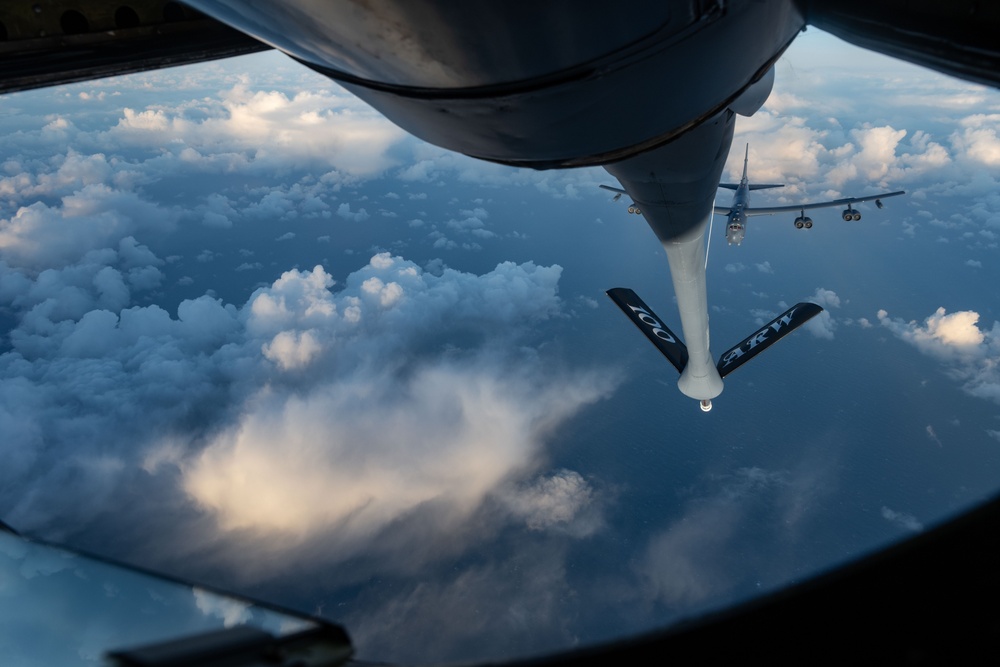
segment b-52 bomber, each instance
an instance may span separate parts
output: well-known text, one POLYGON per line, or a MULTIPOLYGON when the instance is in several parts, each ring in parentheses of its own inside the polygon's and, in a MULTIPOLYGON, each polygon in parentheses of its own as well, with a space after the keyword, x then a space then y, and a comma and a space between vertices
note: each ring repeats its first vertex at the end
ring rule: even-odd
MULTIPOLYGON (((749 191, 784 187, 784 184, 761 184, 749 183, 747 174, 749 145, 746 145, 743 171, 740 183, 720 183, 718 187, 735 191, 730 208, 714 206, 714 214, 727 216, 726 237, 729 245, 740 245, 745 237, 747 218, 752 216, 771 215, 777 213, 799 211, 799 216, 792 221, 796 229, 812 229, 814 220, 804 214, 806 210, 846 206, 841 215, 845 222, 861 220, 862 214, 852 206, 858 203, 873 201, 878 209, 885 208, 881 199, 906 194, 903 190, 859 197, 849 197, 823 202, 811 202, 789 205, 761 207, 750 207, 749 202, 749 191)), ((601 188, 617 193, 614 198, 616 202, 626 192, 622 189, 600 184, 601 188)), ((641 214, 641 209, 633 203, 627 211, 632 214, 641 214)))
MULTIPOLYGON (((749 191, 783 186, 778 184, 750 184, 747 176, 748 146, 745 151, 743 173, 739 184, 718 182, 733 133, 732 115, 722 115, 692 131, 689 136, 643 156, 604 166, 624 187, 599 186, 616 193, 615 201, 627 194, 631 199, 629 213, 642 215, 661 242, 668 258, 683 334, 683 341, 629 288, 613 288, 606 293, 681 374, 677 385, 682 393, 699 401, 702 411, 711 411, 713 399, 723 391, 723 378, 823 310, 818 304, 804 302, 794 305, 715 360, 710 353, 706 279, 706 240, 712 215, 727 215, 726 237, 729 243, 738 245, 743 241, 748 217, 790 211, 800 212, 794 221, 795 228, 812 228, 813 221, 804 214, 806 210, 827 207, 847 206, 842 215, 844 221, 862 219, 853 204, 872 200, 882 209, 882 199, 903 194, 899 191, 827 201, 770 207, 749 207, 749 191), (730 208, 714 206, 716 186, 736 191, 730 208)), ((770 90, 770 81, 762 81, 750 111, 770 90)))

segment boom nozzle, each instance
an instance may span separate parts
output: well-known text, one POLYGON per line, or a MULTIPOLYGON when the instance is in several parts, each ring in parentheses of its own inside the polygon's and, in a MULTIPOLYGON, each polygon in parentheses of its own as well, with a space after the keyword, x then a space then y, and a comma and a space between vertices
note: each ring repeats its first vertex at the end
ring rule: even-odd
POLYGON ((700 400, 700 407, 703 412, 707 412, 711 411, 712 407, 712 401, 708 399, 700 400))

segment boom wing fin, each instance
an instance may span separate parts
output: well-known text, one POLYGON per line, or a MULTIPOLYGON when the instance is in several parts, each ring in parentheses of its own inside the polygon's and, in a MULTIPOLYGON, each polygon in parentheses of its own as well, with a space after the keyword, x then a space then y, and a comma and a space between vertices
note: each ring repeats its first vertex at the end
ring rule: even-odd
POLYGON ((605 292, 680 373, 688 363, 688 353, 686 347, 674 333, 670 331, 643 301, 632 290, 625 288, 614 288, 605 292))
POLYGON ((808 302, 800 302, 766 324, 759 330, 722 354, 717 365, 720 376, 725 377, 819 313, 823 311, 822 307, 814 303, 808 302))

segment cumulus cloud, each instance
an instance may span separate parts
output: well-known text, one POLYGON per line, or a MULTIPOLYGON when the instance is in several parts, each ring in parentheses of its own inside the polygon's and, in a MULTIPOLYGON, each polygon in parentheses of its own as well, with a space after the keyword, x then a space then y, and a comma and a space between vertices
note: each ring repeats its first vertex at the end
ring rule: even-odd
MULTIPOLYGON (((432 511, 439 531, 466 521, 490 494, 511 475, 534 469, 545 438, 553 427, 608 390, 609 384, 592 376, 555 377, 549 382, 515 364, 516 373, 501 372, 492 353, 461 360, 446 358, 404 369, 394 369, 403 347, 418 349, 422 337, 438 336, 446 321, 476 322, 476 328, 546 318, 558 308, 553 289, 559 270, 504 264, 480 280, 445 268, 440 278, 382 253, 348 279, 345 289, 336 295, 328 290, 332 282, 321 268, 308 273, 288 272, 269 289, 258 292, 250 303, 246 329, 270 340, 262 351, 284 371, 326 370, 307 396, 266 391, 256 396, 243 419, 216 437, 183 469, 184 490, 214 516, 222 529, 280 536, 284 549, 320 534, 335 535, 336 546, 327 551, 327 559, 355 554, 389 524, 432 511), (324 494, 333 485, 338 493, 324 494)), ((534 528, 570 525, 591 497, 583 481, 568 473, 526 491, 507 504, 512 515, 524 517, 534 528)))
POLYGON ((898 319, 890 319, 886 310, 880 310, 877 314, 880 323, 901 338, 918 347, 923 352, 951 358, 956 354, 977 355, 981 353, 981 346, 987 338, 977 325, 980 315, 974 311, 959 311, 948 315, 942 306, 927 318, 922 326, 913 321, 906 323, 898 319))
POLYGON ((880 127, 866 127, 852 130, 851 134, 859 146, 861 151, 852 157, 852 162, 866 179, 879 183, 889 172, 890 168, 894 166, 896 159, 896 148, 907 133, 905 129, 897 130, 888 125, 880 127))
MULTIPOLYGON (((496 233, 488 229, 485 221, 489 216, 488 212, 480 206, 470 210, 460 210, 460 218, 451 218, 444 224, 451 232, 460 235, 467 235, 482 239, 491 239, 497 237, 496 233)), ((453 248, 459 245, 453 241, 446 239, 439 244, 435 241, 435 247, 448 248, 453 248)), ((467 243, 462 246, 468 249, 479 249, 478 243, 467 243)), ((422 221, 411 221, 411 226, 420 226, 412 223, 422 221)), ((444 238, 442 233, 440 238, 444 238)))
POLYGON ((19 208, 13 216, 0 220, 0 258, 18 266, 37 269, 62 266, 80 259, 86 252, 118 243, 121 238, 145 229, 165 230, 173 227, 176 215, 132 193, 120 191, 102 184, 88 184, 75 193, 63 197, 59 204, 50 205, 38 202, 19 208))
POLYGON ((563 469, 501 492, 501 500, 515 517, 522 518, 529 529, 536 531, 557 528, 581 536, 591 534, 601 527, 600 515, 596 511, 597 492, 578 472, 563 469))
POLYGON ((923 353, 943 361, 949 376, 961 382, 963 390, 971 395, 991 400, 1000 404, 1000 324, 996 323, 989 329, 981 329, 978 325, 981 316, 976 311, 959 311, 949 314, 942 306, 921 323, 889 317, 888 311, 880 310, 877 315, 880 324, 901 339, 914 346, 923 353))
MULTIPOLYGON (((124 236, 168 232, 186 221, 197 221, 209 228, 226 229, 245 219, 288 219, 332 216, 325 198, 345 185, 378 176, 398 160, 389 154, 413 140, 363 103, 315 75, 308 91, 290 95, 275 90, 254 90, 246 77, 219 94, 176 102, 164 101, 145 108, 111 108, 109 113, 120 115, 110 126, 82 129, 63 117, 53 117, 35 132, 17 132, 8 145, 10 156, 0 168, 0 259, 19 267, 39 270, 77 262, 88 251, 111 246, 124 236), (191 206, 170 200, 155 201, 157 182, 200 171, 214 175, 266 175, 269 181, 299 170, 307 172, 296 184, 246 188, 236 194, 205 192, 191 206)), ((156 272, 146 269, 130 278, 134 288, 149 289, 157 283, 156 272)), ((369 216, 366 210, 350 211, 349 207, 340 211, 359 221, 369 216)))
MULTIPOLYGON (((772 95, 765 107, 752 117, 741 119, 738 138, 734 142, 734 146, 750 143, 749 165, 751 180, 759 182, 786 183, 790 189, 798 190, 797 182, 815 179, 820 172, 822 155, 826 152, 822 142, 822 132, 807 126, 806 119, 798 115, 785 113, 779 108, 771 108, 772 99, 777 105, 783 100, 781 96, 772 95)), ((743 169, 742 151, 733 151, 727 163, 728 179, 738 181, 743 169)))
MULTIPOLYGON (((422 506, 434 503, 448 523, 466 518, 505 476, 530 463, 539 451, 548 428, 598 396, 592 392, 565 394, 562 386, 534 393, 534 402, 527 406, 521 397, 530 389, 519 380, 494 378, 494 367, 473 368, 443 364, 416 371, 404 384, 374 383, 369 376, 324 387, 305 398, 261 396, 240 424, 214 440, 184 472, 184 488, 202 506, 213 512, 224 530, 249 528, 290 540, 321 529, 334 529, 344 550, 422 506)), ((571 489, 553 487, 526 501, 535 527, 570 519, 576 502, 571 489)))
POLYGON ((227 197, 217 193, 209 195, 203 208, 203 224, 210 227, 227 228, 232 227, 233 223, 232 221, 238 214, 227 197))
POLYGON ((370 217, 366 209, 362 208, 356 211, 352 211, 350 204, 346 202, 340 204, 337 210, 337 215, 345 219, 357 222, 362 222, 366 220, 370 217))
POLYGON ((816 337, 830 340, 834 338, 837 322, 830 312, 830 308, 839 308, 841 304, 840 297, 833 291, 818 287, 814 294, 806 300, 824 307, 823 311, 809 320, 803 327, 816 337))
POLYGON ((481 218, 473 215, 471 215, 460 220, 452 219, 447 222, 447 226, 455 230, 464 231, 479 229, 483 228, 485 224, 481 218))
POLYGON ((79 320, 96 309, 105 309, 117 312, 129 305, 133 292, 152 289, 160 285, 163 275, 158 267, 164 263, 147 247, 129 236, 119 242, 117 251, 110 248, 89 251, 76 262, 60 268, 50 268, 37 273, 29 268, 15 268, 0 259, 0 298, 21 314, 22 326, 8 334, 30 348, 33 340, 42 341, 47 334, 68 320, 79 320))
MULTIPOLYGON (((814 197, 833 198, 844 196, 846 188, 867 187, 872 183, 897 186, 923 179, 930 172, 940 177, 941 170, 953 162, 948 150, 926 132, 918 130, 911 135, 906 129, 896 129, 890 125, 876 126, 865 124, 843 131, 838 122, 833 121, 836 131, 825 130, 826 119, 805 117, 799 114, 777 113, 769 101, 763 110, 742 122, 734 145, 743 145, 743 141, 750 142, 750 180, 785 184, 784 188, 759 195, 774 198, 781 203, 793 203, 814 197)), ((742 169, 742 150, 731 153, 727 166, 731 180, 739 179, 742 169)), ((782 96, 771 96, 780 103, 782 96)))
POLYGON ((279 91, 253 90, 244 76, 242 81, 223 93, 221 98, 207 98, 197 104, 202 118, 195 119, 191 108, 151 107, 144 109, 125 108, 117 124, 105 133, 105 141, 132 146, 185 146, 170 158, 182 160, 193 169, 231 169, 237 166, 284 170, 291 166, 326 166, 346 174, 360 176, 378 174, 393 164, 388 150, 406 136, 401 130, 351 96, 333 87, 318 87, 289 96, 279 91))
POLYGON ((157 306, 131 307, 122 273, 113 267, 160 260, 131 240, 120 250, 89 254, 85 262, 34 280, 9 270, 2 285, 13 293, 22 318, 11 334, 12 349, 0 356, 0 423, 6 436, 0 450, 0 499, 6 520, 25 529, 60 534, 113 507, 144 474, 153 481, 130 510, 152 516, 185 502, 214 530, 190 531, 185 550, 234 536, 228 544, 256 544, 262 560, 245 565, 249 572, 275 553, 323 540, 326 546, 314 556, 334 561, 352 557, 386 535, 402 540, 400 526, 415 521, 412 540, 450 532, 491 501, 511 521, 581 537, 601 525, 593 490, 581 476, 568 470, 538 477, 547 438, 557 426, 613 389, 615 378, 586 371, 557 370, 528 348, 501 344, 562 311, 557 289, 561 268, 504 263, 482 276, 441 267, 437 276, 388 253, 379 254, 338 287, 322 267, 289 271, 237 308, 206 296, 180 303, 175 316, 157 306), (53 300, 50 295, 68 290, 77 296, 53 300))
POLYGON ((1000 167, 1000 138, 997 134, 997 128, 1000 123, 1000 114, 976 114, 965 118, 960 121, 961 128, 953 133, 951 139, 954 146, 963 158, 986 167, 1000 167))
MULTIPOLYGON (((838 121, 822 117, 818 112, 807 118, 804 111, 780 112, 782 95, 771 95, 777 105, 772 109, 769 103, 752 118, 743 119, 733 146, 750 142, 750 180, 784 183, 786 187, 758 195, 779 203, 790 204, 814 198, 836 198, 861 192, 873 186, 896 189, 906 186, 911 197, 923 198, 930 192, 949 197, 958 194, 956 184, 965 195, 974 194, 977 199, 996 190, 997 182, 983 166, 990 166, 992 146, 995 140, 995 121, 990 121, 990 114, 974 114, 955 122, 961 128, 948 135, 920 129, 901 129, 898 122, 878 126, 866 123, 845 127, 838 121)), ((730 180, 737 179, 742 171, 742 153, 742 149, 732 153, 727 164, 730 180)), ((974 208, 976 200, 955 202, 962 209, 974 208)))
POLYGON ((104 153, 84 155, 69 147, 65 154, 51 157, 46 167, 40 169, 34 165, 27 165, 14 160, 9 160, 3 164, 8 175, 0 176, 0 194, 17 202, 35 198, 65 196, 81 190, 87 186, 109 184, 115 173, 115 168, 104 153))
POLYGON ((265 357, 274 362, 283 370, 302 368, 309 365, 312 360, 318 355, 322 348, 311 331, 298 332, 281 331, 268 343, 263 344, 261 350, 265 357))

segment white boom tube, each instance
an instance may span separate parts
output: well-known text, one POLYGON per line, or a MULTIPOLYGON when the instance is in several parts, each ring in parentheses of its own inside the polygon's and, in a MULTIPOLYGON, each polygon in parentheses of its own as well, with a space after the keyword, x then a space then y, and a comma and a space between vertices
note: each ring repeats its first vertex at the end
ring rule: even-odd
POLYGON ((700 227, 700 232, 690 239, 662 243, 668 260, 682 326, 683 338, 690 358, 678 381, 678 388, 685 395, 698 400, 710 400, 721 394, 724 384, 715 364, 710 348, 710 341, 705 260, 705 242, 704 235, 708 227, 708 218, 700 227))
POLYGON ((663 246, 668 260, 682 326, 682 333, 689 357, 678 381, 678 388, 684 395, 701 401, 703 411, 711 408, 710 400, 722 393, 724 385, 710 350, 709 322, 707 292, 705 237, 711 221, 720 176, 731 145, 734 126, 734 113, 727 110, 701 124, 679 139, 651 151, 604 167, 620 181, 663 246))

